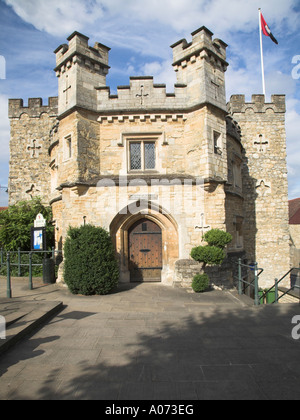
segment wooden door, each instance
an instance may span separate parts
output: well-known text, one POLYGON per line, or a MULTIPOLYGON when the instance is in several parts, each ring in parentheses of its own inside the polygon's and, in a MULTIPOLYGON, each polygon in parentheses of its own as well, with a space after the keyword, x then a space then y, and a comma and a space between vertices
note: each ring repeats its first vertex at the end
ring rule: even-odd
POLYGON ((162 258, 162 232, 159 226, 155 223, 147 219, 141 219, 134 224, 130 229, 128 233, 129 241, 129 266, 131 282, 161 282, 162 258))

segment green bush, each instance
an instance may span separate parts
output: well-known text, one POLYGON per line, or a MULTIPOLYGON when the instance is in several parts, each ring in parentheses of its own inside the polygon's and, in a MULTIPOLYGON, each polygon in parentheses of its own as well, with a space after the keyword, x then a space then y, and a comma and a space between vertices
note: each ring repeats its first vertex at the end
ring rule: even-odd
POLYGON ((111 290, 117 286, 119 278, 119 270, 118 263, 116 259, 114 247, 109 233, 104 229, 90 225, 86 225, 78 228, 69 228, 64 248, 64 279, 70 290, 73 294, 94 295, 103 295, 108 294, 111 290))
MULTIPOLYGON (((232 241, 232 235, 226 232, 222 231, 218 229, 212 229, 204 235, 204 240, 209 244, 204 246, 200 246, 193 248, 191 252, 191 256, 195 261, 203 263, 203 270, 206 265, 221 265, 223 262, 226 256, 224 249, 227 244, 232 241)), ((205 291, 208 287, 209 283, 209 277, 205 274, 195 276, 192 285, 193 290, 197 292, 201 292, 205 291), (207 287, 204 286, 207 284, 207 287)))
POLYGON ((211 246, 207 245, 208 246, 200 246, 193 248, 191 252, 191 256, 195 261, 204 263, 204 265, 219 265, 223 263, 225 256, 225 254, 222 248, 219 248, 215 246, 211 246))
POLYGON ((204 235, 204 240, 207 242, 209 246, 215 246, 224 249, 226 245, 232 241, 232 236, 230 233, 217 229, 213 229, 209 231, 204 235))
POLYGON ((198 274, 194 276, 192 284, 192 288, 196 293, 200 293, 204 292, 208 289, 210 285, 210 281, 208 276, 205 274, 198 274))

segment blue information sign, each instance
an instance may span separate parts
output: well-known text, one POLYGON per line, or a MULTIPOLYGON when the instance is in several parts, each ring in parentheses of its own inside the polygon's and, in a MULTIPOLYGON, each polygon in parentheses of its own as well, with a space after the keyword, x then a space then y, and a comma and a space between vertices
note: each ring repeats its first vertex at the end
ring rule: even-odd
POLYGON ((42 251, 46 250, 46 235, 45 228, 43 227, 35 227, 37 228, 32 228, 31 235, 31 249, 37 251, 42 251))

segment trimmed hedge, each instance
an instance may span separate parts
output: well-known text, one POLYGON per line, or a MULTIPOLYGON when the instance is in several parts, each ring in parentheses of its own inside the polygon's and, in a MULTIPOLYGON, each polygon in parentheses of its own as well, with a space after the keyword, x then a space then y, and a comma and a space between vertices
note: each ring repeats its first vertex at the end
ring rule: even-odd
POLYGON ((232 241, 232 236, 230 233, 216 229, 211 229, 211 230, 207 232, 204 236, 204 240, 208 243, 209 246, 215 246, 219 248, 224 249, 226 245, 232 241))
POLYGON ((202 262, 206 265, 208 264, 211 265, 219 265, 223 263, 225 256, 224 250, 215 246, 211 246, 207 245, 208 246, 200 246, 193 248, 191 252, 191 256, 195 261, 202 262))
POLYGON ((108 293, 117 286, 119 279, 119 266, 117 261, 113 244, 110 236, 108 232, 102 228, 88 225, 77 228, 70 227, 68 233, 65 243, 64 250, 64 279, 70 290, 73 294, 94 295, 104 295, 108 293))
POLYGON ((192 288, 196 293, 200 293, 204 292, 209 289, 210 284, 210 280, 207 274, 198 274, 194 276, 192 284, 192 288))

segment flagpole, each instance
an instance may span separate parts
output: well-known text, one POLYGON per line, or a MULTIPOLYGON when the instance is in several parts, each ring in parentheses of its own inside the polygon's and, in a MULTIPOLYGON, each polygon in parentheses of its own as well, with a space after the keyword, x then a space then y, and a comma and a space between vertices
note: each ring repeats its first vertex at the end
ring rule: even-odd
POLYGON ((261 61, 262 81, 263 93, 265 97, 266 95, 265 80, 264 67, 263 50, 262 30, 261 14, 261 10, 259 7, 259 23, 260 41, 261 61))

